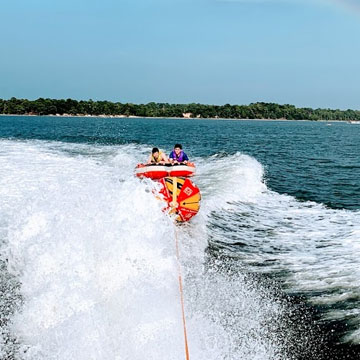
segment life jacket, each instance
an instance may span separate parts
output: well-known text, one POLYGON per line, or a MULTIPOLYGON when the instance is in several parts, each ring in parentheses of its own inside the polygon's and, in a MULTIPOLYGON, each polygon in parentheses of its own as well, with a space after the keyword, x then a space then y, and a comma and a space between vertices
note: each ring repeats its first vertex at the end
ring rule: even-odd
POLYGON ((162 156, 163 152, 159 150, 159 154, 157 158, 156 159, 152 153, 151 162, 154 163, 160 163, 158 162, 162 161, 162 156))
POLYGON ((171 156, 170 157, 178 161, 178 162, 182 162, 184 161, 183 157, 184 159, 184 153, 182 149, 179 154, 179 155, 178 157, 175 151, 172 151, 171 156))

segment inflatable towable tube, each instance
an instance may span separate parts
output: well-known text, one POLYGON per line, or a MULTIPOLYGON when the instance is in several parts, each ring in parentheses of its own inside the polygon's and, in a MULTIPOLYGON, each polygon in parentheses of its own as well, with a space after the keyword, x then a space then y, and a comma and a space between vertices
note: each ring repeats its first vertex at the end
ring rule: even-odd
POLYGON ((140 178, 148 178, 157 181, 161 184, 160 196, 161 200, 165 201, 167 205, 164 211, 175 215, 175 220, 179 222, 189 221, 192 217, 198 213, 200 206, 201 197, 199 188, 190 181, 188 177, 194 175, 195 171, 195 165, 189 162, 186 164, 181 163, 177 164, 167 164, 163 165, 157 164, 138 164, 135 170, 135 175, 140 178))
POLYGON ((194 175, 195 171, 195 165, 189 162, 186 164, 181 163, 177 164, 167 164, 163 165, 157 164, 138 164, 135 170, 135 175, 140 178, 144 177, 156 180, 161 179, 168 176, 175 177, 186 177, 194 175))
POLYGON ((176 221, 182 222, 189 221, 192 217, 198 213, 200 207, 200 203, 201 197, 199 188, 190 181, 190 179, 182 177, 164 177, 158 181, 162 184, 162 188, 159 193, 162 195, 164 200, 169 204, 166 210, 168 210, 170 214, 176 214, 176 221))

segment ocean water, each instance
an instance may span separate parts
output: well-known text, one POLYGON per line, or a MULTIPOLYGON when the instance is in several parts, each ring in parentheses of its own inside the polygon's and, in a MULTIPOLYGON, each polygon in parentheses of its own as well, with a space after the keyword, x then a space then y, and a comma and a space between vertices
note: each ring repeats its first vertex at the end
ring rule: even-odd
POLYGON ((360 126, 345 123, 260 121, 27 117, 0 116, 0 359, 185 359, 175 244, 175 237, 179 238, 181 267, 184 280, 184 296, 190 359, 360 359, 360 126), (161 205, 152 194, 157 185, 149 180, 141 181, 133 176, 134 166, 146 159, 152 147, 157 146, 169 152, 176 142, 181 142, 189 156, 197 165, 197 173, 193 180, 202 192, 201 211, 188 225, 176 226, 162 211, 161 205))

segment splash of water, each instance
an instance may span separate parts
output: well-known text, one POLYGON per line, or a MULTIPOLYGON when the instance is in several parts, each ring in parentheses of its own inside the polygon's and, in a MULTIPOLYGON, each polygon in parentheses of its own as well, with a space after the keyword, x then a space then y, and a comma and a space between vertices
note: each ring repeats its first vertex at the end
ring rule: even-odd
POLYGON ((360 248, 358 240, 360 232, 360 211, 334 210, 313 202, 300 202, 290 196, 279 194, 268 189, 262 180, 264 173, 261 165, 254 160, 240 154, 225 158, 213 158, 202 168, 201 181, 209 181, 214 184, 225 182, 226 189, 217 194, 213 191, 211 202, 220 206, 211 206, 212 215, 209 221, 211 230, 210 241, 215 248, 242 262, 246 268, 259 273, 275 276, 289 292, 307 296, 314 305, 321 306, 325 312, 324 318, 328 320, 346 320, 348 324, 348 331, 343 340, 359 344, 360 315, 359 311, 360 305, 360 248), (220 170, 212 175, 207 174, 214 168, 220 170))
MULTIPOLYGON (((3 341, 1 350, 4 354, 12 352, 20 359, 160 359, 181 359, 184 353, 175 255, 174 224, 161 210, 162 205, 152 196, 153 182, 140 182, 132 173, 137 160, 146 153, 147 148, 134 146, 104 147, 55 143, 2 141, 0 157, 2 218, 1 258, 7 263, 7 270, 20 285, 18 291, 22 301, 8 323, 2 327, 2 333, 8 331, 15 340, 3 341)), ((195 359, 227 359, 240 358, 267 359, 289 359, 285 341, 279 341, 278 333, 287 310, 286 305, 274 299, 271 292, 238 274, 230 276, 222 264, 208 264, 206 251, 208 232, 208 218, 214 210, 225 207, 233 192, 227 190, 217 193, 207 163, 199 161, 199 184, 205 188, 202 214, 191 225, 181 228, 180 238, 182 263, 185 276, 185 309, 188 319, 190 352, 195 359)), ((261 166, 253 159, 239 156, 235 161, 238 175, 245 175, 248 200, 254 199, 266 188, 263 183, 254 181, 261 166)), ((230 178, 227 186, 234 186, 238 181, 230 178)))

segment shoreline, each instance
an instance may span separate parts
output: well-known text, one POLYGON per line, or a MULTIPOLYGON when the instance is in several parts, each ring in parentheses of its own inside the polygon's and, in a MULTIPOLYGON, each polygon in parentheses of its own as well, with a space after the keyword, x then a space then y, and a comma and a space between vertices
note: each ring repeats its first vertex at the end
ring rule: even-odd
POLYGON ((360 120, 345 120, 327 119, 317 120, 303 119, 299 120, 291 119, 264 119, 242 118, 201 118, 193 117, 195 118, 181 117, 152 117, 129 115, 131 116, 121 115, 103 115, 105 114, 97 115, 91 115, 75 114, 77 115, 64 114, 60 115, 60 114, 53 115, 53 114, 46 115, 28 114, 0 114, 0 117, 10 116, 13 117, 42 117, 65 118, 93 118, 116 119, 157 119, 180 120, 211 120, 242 121, 267 121, 272 122, 276 121, 295 122, 332 122, 359 123, 360 125, 360 120))

